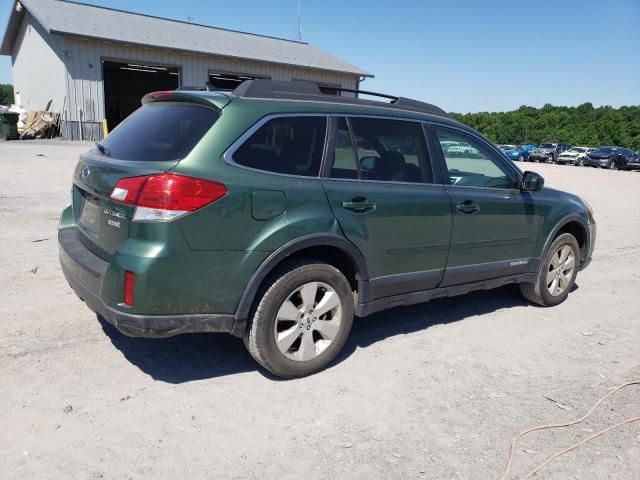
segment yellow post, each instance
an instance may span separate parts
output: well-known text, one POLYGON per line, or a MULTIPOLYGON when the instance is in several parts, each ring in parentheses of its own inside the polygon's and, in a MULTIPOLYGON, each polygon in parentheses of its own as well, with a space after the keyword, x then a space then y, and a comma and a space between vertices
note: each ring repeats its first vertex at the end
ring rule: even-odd
POLYGON ((107 119, 103 119, 102 121, 103 137, 106 137, 108 134, 108 130, 107 119))

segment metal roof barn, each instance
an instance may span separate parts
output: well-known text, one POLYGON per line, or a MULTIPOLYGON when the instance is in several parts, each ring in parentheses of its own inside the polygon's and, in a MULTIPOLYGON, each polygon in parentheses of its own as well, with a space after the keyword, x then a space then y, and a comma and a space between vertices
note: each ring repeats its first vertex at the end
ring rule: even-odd
POLYGON ((203 87, 208 80, 218 89, 232 89, 246 78, 270 78, 276 80, 307 80, 317 83, 325 93, 339 94, 334 87, 357 88, 360 81, 371 74, 306 43, 207 26, 61 0, 21 0, 15 2, 0 47, 0 55, 11 55, 16 103, 28 110, 43 110, 51 99, 50 111, 61 113, 63 135, 72 139, 99 140, 103 137, 102 123, 105 118, 110 130, 140 105, 140 98, 149 91, 191 86, 203 87))

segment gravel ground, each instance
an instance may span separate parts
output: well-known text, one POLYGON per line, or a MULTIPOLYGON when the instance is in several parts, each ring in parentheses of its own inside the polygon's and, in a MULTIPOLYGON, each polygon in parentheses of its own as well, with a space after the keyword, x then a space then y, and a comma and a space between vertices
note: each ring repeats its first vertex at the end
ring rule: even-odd
MULTIPOLYGON (((566 166, 524 164, 544 175, 548 185, 577 193, 592 204, 598 224, 598 240, 592 265, 578 276, 577 288, 565 303, 549 310, 528 305, 514 286, 390 311, 357 321, 345 351, 333 367, 312 377, 293 381, 278 381, 257 368, 238 339, 224 335, 186 335, 164 340, 129 339, 99 322, 67 286, 58 265, 56 238, 57 216, 68 202, 72 170, 77 157, 88 145, 54 142, 7 142, 0 144, 0 247, 1 269, 0 376, 0 477, 10 479, 308 478, 495 479, 502 474, 511 437, 523 429, 543 423, 567 421, 578 417, 614 386, 640 377, 640 208, 640 173, 599 170, 566 166)), ((551 463, 537 478, 560 479, 640 479, 640 421, 612 432, 551 463)), ((588 420, 572 428, 536 432, 525 438, 515 453, 514 479, 541 462, 551 453, 630 416, 640 415, 640 386, 631 386, 612 397, 588 420)))

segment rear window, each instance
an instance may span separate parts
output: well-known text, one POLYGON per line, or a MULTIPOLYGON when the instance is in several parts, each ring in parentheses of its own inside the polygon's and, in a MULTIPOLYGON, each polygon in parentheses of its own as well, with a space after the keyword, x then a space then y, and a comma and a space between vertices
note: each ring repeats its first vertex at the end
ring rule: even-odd
POLYGON ((157 102, 144 105, 133 113, 101 142, 110 158, 131 161, 176 161, 185 157, 211 127, 219 116, 218 112, 210 108, 189 103, 173 102, 157 102))
POLYGON ((325 140, 327 119, 323 116, 301 116, 299 117, 279 117, 270 120, 263 125, 244 142, 233 155, 234 162, 240 165, 262 170, 278 173, 305 176, 318 176, 325 140))

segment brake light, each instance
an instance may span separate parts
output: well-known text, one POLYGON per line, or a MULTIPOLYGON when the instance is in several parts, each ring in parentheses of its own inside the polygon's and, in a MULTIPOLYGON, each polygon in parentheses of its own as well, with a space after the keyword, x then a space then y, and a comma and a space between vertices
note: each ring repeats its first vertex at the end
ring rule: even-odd
POLYGON ((156 91, 148 94, 149 97, 153 99, 163 99, 170 98, 174 93, 174 91, 156 91))
POLYGON ((134 302, 134 295, 135 275, 133 272, 127 271, 125 272, 124 295, 124 303, 129 306, 133 306, 134 302))
POLYGON ((169 221, 206 206, 223 197, 227 192, 226 186, 218 182, 171 173, 164 173, 153 175, 124 178, 117 182, 110 197, 114 201, 136 206, 133 221, 169 221))

